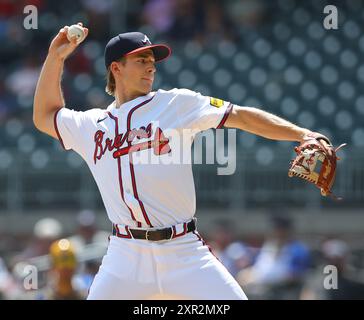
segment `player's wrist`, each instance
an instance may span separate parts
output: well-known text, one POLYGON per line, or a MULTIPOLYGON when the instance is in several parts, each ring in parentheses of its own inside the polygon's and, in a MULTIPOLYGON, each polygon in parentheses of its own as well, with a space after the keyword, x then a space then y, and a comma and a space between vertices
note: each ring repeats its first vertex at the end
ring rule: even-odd
POLYGON ((328 145, 332 145, 332 144, 329 138, 326 136, 318 132, 311 132, 311 133, 307 135, 307 139, 308 138, 312 139, 313 138, 317 140, 326 141, 324 142, 328 145))
POLYGON ((301 143, 309 138, 313 133, 311 130, 302 128, 300 131, 299 136, 298 142, 299 141, 301 143))
POLYGON ((46 59, 46 60, 57 63, 62 64, 63 64, 66 58, 62 56, 56 52, 52 51, 49 51, 47 56, 46 59))

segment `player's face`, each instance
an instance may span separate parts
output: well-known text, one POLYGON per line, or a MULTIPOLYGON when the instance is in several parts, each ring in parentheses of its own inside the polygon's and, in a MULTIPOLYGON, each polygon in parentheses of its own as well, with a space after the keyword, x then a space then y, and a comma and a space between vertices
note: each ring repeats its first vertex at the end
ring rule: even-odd
POLYGON ((154 75, 156 70, 155 65, 155 61, 154 56, 152 50, 148 49, 139 53, 132 54, 126 57, 126 63, 123 65, 121 74, 124 88, 128 88, 128 91, 135 92, 139 94, 148 94, 152 90, 152 86, 154 81, 154 75))

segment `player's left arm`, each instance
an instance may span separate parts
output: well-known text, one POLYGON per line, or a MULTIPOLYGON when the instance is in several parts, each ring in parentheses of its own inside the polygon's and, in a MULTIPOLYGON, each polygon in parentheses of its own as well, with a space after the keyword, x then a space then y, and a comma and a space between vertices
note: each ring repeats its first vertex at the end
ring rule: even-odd
POLYGON ((302 142, 307 134, 312 132, 308 129, 300 127, 288 121, 268 112, 252 107, 243 107, 234 105, 234 106, 224 124, 224 127, 240 129, 266 138, 274 140, 297 141, 302 142))

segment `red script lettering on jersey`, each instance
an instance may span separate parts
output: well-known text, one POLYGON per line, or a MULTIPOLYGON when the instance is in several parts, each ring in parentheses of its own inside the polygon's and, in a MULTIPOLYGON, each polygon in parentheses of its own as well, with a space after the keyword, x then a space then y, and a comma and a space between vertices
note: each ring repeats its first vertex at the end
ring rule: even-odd
POLYGON ((114 139, 106 138, 104 142, 105 131, 99 130, 94 135, 95 146, 94 157, 94 163, 101 159, 106 152, 106 151, 113 152, 113 158, 117 158, 130 153, 140 151, 151 148, 153 149, 155 155, 162 155, 171 152, 171 149, 169 145, 169 139, 165 137, 162 130, 158 127, 155 130, 153 139, 142 143, 130 144, 136 139, 144 139, 151 138, 152 134, 152 124, 150 124, 145 128, 144 126, 137 129, 129 130, 125 133, 118 134, 114 139), (119 149, 125 142, 126 139, 129 146, 119 149))

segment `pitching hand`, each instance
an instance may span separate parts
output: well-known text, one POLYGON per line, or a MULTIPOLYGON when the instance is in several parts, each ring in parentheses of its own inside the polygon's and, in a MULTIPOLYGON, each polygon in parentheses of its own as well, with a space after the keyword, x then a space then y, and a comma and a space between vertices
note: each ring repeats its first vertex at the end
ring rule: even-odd
MULTIPOLYGON (((63 60, 67 58, 76 48, 79 44, 76 37, 73 37, 70 42, 67 38, 67 34, 68 26, 64 26, 55 37, 52 41, 50 46, 49 49, 49 55, 54 55, 63 60)), ((87 37, 88 33, 88 28, 83 27, 82 23, 78 23, 78 25, 82 26, 85 33, 85 38, 87 37)))

